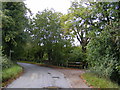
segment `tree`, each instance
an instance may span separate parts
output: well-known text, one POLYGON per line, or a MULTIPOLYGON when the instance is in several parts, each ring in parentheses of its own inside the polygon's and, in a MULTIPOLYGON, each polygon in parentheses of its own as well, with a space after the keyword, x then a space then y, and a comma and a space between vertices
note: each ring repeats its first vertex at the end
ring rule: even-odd
POLYGON ((120 12, 119 9, 120 7, 119 2, 99 2, 95 3, 91 3, 92 8, 94 12, 94 17, 97 21, 96 26, 100 27, 98 28, 102 30, 103 28, 104 30, 105 25, 110 25, 113 23, 111 22, 118 21, 119 21, 120 15, 119 17, 120 12))
POLYGON ((68 14, 67 15, 63 15, 61 18, 61 22, 62 22, 61 24, 63 27, 65 31, 65 33, 67 33, 71 35, 76 38, 77 38, 77 39, 80 43, 80 44, 82 47, 82 51, 85 52, 86 52, 86 47, 89 41, 90 40, 88 36, 87 36, 92 27, 92 23, 93 23, 91 16, 92 18, 92 11, 89 6, 87 7, 83 6, 83 4, 79 2, 72 2, 72 5, 68 11, 68 14))
POLYGON ((26 41, 26 37, 27 37, 25 32, 24 31, 27 26, 28 20, 27 15, 26 17, 27 8, 26 8, 24 3, 22 2, 2 2, 3 6, 2 11, 3 16, 2 14, 2 39, 3 53, 7 55, 8 56, 9 56, 10 50, 14 50, 14 56, 19 57, 17 56, 21 54, 19 52, 19 54, 17 53, 23 49, 20 48, 23 48, 23 45, 26 41))
POLYGON ((119 9, 120 7, 118 2, 116 3, 103 3, 99 2, 101 3, 92 3, 94 11, 94 18, 97 18, 95 19, 99 21, 96 22, 96 26, 99 28, 93 30, 90 37, 91 37, 90 43, 88 45, 88 56, 87 58, 90 65, 91 68, 92 66, 92 70, 101 76, 105 76, 105 77, 115 81, 118 83, 120 83, 118 78, 120 78, 120 68, 119 70, 120 62, 119 63, 120 59, 120 50, 119 48, 120 44, 120 37, 119 39, 120 32, 119 30, 120 26, 119 13, 120 13, 119 9), (117 78, 114 77, 118 76, 117 77, 117 78))
MULTIPOLYGON (((63 40, 62 42, 63 39, 62 34, 63 36, 62 32, 63 33, 61 30, 60 22, 60 18, 62 14, 54 11, 55 10, 46 10, 48 9, 45 10, 42 12, 37 13, 35 18, 33 20, 33 29, 31 29, 31 34, 33 37, 33 41, 40 47, 42 46, 43 47, 45 52, 47 53, 49 62, 55 62, 53 61, 57 58, 58 59, 56 55, 56 53, 57 53, 61 54, 59 52, 61 52, 61 50, 64 45, 62 44, 63 40), (57 50, 58 52, 56 52, 57 50), (59 48, 56 48, 57 47, 59 48)), ((60 54, 59 57, 60 59, 60 55, 62 57, 60 54)))

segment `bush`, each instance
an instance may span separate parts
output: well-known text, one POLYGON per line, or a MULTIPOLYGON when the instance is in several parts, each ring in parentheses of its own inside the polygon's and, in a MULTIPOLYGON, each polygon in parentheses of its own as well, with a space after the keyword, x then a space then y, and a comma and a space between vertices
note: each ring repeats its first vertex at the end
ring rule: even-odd
POLYGON ((107 78, 109 78, 119 83, 118 81, 120 81, 120 78, 118 78, 120 75, 120 73, 118 67, 120 66, 120 62, 119 57, 120 52, 119 52, 117 43, 116 43, 114 38, 116 37, 111 36, 111 33, 106 30, 107 31, 103 31, 97 36, 92 38, 90 42, 87 47, 87 61, 89 62, 89 66, 91 69, 93 71, 99 75, 99 76, 103 76, 107 78))
POLYGON ((6 57, 7 56, 2 56, 2 69, 9 68, 13 65, 13 62, 6 57))
POLYGON ((10 60, 4 55, 2 55, 2 51, 0 49, 0 62, 1 60, 2 69, 5 69, 11 67, 13 64, 14 63, 10 60))
POLYGON ((80 47, 77 46, 72 49, 74 50, 71 50, 71 52, 69 56, 71 56, 69 58, 69 62, 82 62, 86 60, 86 54, 82 52, 82 51, 81 47, 80 47))
POLYGON ((100 76, 98 77, 104 76, 106 78, 110 78, 112 73, 114 70, 113 66, 114 68, 117 63, 117 62, 110 57, 108 56, 101 58, 101 61, 100 62, 96 62, 95 66, 93 67, 91 67, 91 71, 92 71, 97 74, 100 76))

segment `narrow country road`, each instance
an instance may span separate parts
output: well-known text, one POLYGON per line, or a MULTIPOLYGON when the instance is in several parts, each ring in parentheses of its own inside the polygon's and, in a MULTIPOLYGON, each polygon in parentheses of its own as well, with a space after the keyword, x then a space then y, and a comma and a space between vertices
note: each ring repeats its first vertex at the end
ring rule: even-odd
POLYGON ((65 75, 60 72, 51 68, 43 67, 32 64, 22 63, 17 63, 20 65, 23 67, 24 67, 25 73, 20 77, 14 81, 9 85, 8 84, 7 88, 42 88, 46 87, 45 88, 49 87, 53 87, 66 88, 71 88, 71 86, 69 82, 64 76, 65 75))
POLYGON ((7 88, 46 88, 50 87, 63 88, 89 88, 83 81, 80 77, 80 73, 81 74, 85 72, 82 70, 73 70, 61 69, 57 69, 39 66, 34 64, 22 63, 17 63, 20 65, 23 67, 24 67, 24 74, 17 79, 7 86, 7 88))

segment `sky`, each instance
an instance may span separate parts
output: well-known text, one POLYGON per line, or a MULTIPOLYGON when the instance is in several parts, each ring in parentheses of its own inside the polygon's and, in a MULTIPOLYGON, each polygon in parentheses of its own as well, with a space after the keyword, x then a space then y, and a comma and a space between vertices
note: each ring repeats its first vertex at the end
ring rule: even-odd
POLYGON ((67 9, 71 6, 71 1, 75 1, 73 0, 26 0, 24 1, 27 7, 31 10, 33 14, 37 13, 39 11, 43 11, 45 9, 49 9, 53 8, 54 10, 58 12, 63 12, 61 13, 66 14, 67 13, 67 9))

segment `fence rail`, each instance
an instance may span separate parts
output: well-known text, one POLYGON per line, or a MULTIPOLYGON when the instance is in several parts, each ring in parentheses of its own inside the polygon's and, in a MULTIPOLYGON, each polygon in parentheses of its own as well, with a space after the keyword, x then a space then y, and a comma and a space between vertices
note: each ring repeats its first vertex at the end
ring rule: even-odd
POLYGON ((71 67, 84 69, 87 68, 87 63, 85 62, 68 62, 68 65, 66 66, 71 67))

